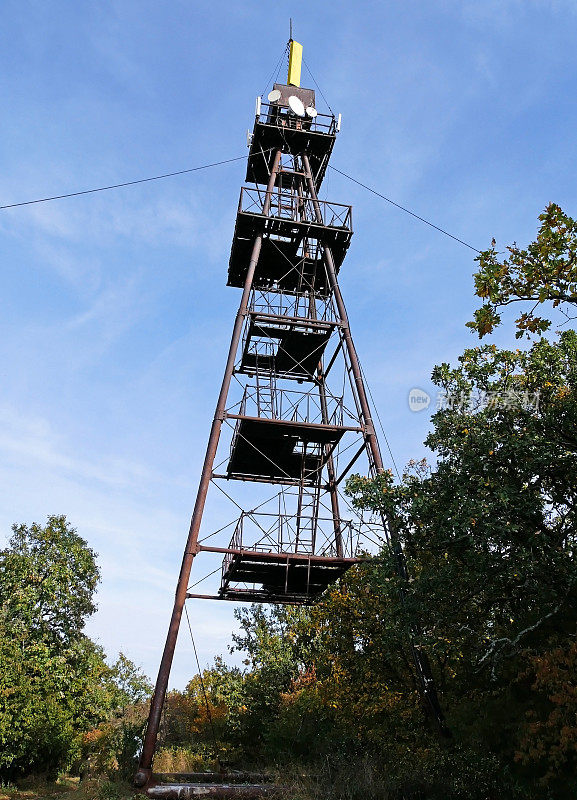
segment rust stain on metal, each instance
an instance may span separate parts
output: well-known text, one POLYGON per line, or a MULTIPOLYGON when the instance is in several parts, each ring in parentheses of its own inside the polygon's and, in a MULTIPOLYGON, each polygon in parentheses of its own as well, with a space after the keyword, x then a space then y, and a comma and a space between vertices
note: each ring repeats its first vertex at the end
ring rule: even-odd
MULTIPOLYGON (((136 785, 157 798, 190 798, 200 796, 231 798, 269 797, 283 792, 277 787, 258 782, 216 782, 208 778, 177 782, 152 776, 152 762, 182 614, 187 597, 240 601, 309 604, 363 557, 362 528, 341 516, 338 486, 364 452, 369 475, 376 476, 385 470, 338 276, 353 235, 351 206, 317 198, 340 126, 334 116, 316 112, 314 91, 289 84, 275 84, 266 102, 258 98, 247 167, 248 186, 241 189, 228 271, 228 286, 243 288, 208 442, 175 595, 174 605, 150 710, 136 785), (246 483, 271 485, 284 502, 273 515, 242 509, 229 544, 204 546, 198 539, 210 483, 223 480, 242 488, 246 483), (188 588, 193 560, 203 553, 224 553, 218 594, 189 594, 188 588), (232 430, 225 472, 215 473, 214 467, 223 431, 232 430), (240 402, 229 401, 233 376, 244 389, 240 402), (337 471, 337 454, 354 446, 345 468, 337 471), (331 390, 337 365, 341 367, 342 396, 331 390), (329 519, 323 518, 326 494, 330 500, 329 519)), ((413 625, 410 642, 421 691, 439 728, 444 725, 425 653, 413 644, 419 632, 413 625)), ((400 577, 407 580, 407 571, 393 516, 384 513, 378 523, 381 538, 391 547, 400 577)))

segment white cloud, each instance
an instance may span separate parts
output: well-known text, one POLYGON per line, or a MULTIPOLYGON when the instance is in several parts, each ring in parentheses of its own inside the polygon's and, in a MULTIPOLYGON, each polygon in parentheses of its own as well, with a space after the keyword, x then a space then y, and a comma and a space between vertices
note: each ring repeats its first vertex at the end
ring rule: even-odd
MULTIPOLYGON (((64 513, 97 553, 103 579, 97 598, 99 610, 88 626, 88 633, 97 637, 112 657, 120 648, 152 674, 165 636, 187 527, 187 506, 192 487, 184 481, 158 473, 151 464, 120 458, 83 457, 73 452, 74 444, 61 433, 56 433, 48 420, 3 406, 0 410, 0 479, 5 495, 0 518, 6 536, 13 522, 42 522, 48 513, 64 513)), ((196 625, 205 661, 210 653, 224 651, 233 625, 231 613, 220 618, 218 614, 203 615, 202 622, 196 625)), ((183 664, 172 680, 181 685, 194 673, 183 664)))
MULTIPOLYGON (((83 458, 73 453, 63 434, 55 432, 51 424, 43 417, 26 415, 8 406, 1 406, 0 411, 0 451, 4 452, 5 462, 9 459, 21 465, 29 464, 73 477, 77 480, 95 481, 106 486, 113 486, 117 489, 140 489, 146 484, 168 482, 168 478, 145 464, 118 457, 99 461, 97 459, 83 458)), ((170 479, 170 485, 187 486, 184 481, 176 481, 173 475, 170 479)), ((108 528, 111 532, 116 529, 108 528)))

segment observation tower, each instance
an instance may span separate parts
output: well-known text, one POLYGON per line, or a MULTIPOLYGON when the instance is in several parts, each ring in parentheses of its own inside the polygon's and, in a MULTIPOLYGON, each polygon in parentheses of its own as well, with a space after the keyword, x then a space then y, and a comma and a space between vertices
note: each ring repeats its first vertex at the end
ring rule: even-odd
MULTIPOLYGON (((338 280, 353 234, 352 207, 318 197, 341 124, 341 116, 317 112, 315 90, 301 87, 302 46, 291 39, 287 84, 275 83, 266 98, 257 97, 253 130, 249 133, 246 184, 241 189, 228 268, 228 287, 242 290, 209 437, 177 587, 173 611, 152 702, 139 769, 134 782, 151 797, 262 796, 268 787, 245 784, 226 785, 216 776, 207 784, 207 776, 190 776, 173 786, 152 773, 152 764, 172 660, 186 600, 192 598, 233 602, 310 604, 364 556, 383 545, 394 549, 400 574, 405 575, 404 561, 391 518, 362 519, 341 491, 353 468, 373 477, 384 470, 365 383, 338 280), (193 593, 188 586, 194 560, 221 556, 220 584, 212 594, 193 593), (238 511, 230 523, 213 531, 204 520, 208 496, 218 487, 217 499, 230 498, 238 511)), ((419 686, 431 705, 438 708, 427 661, 418 647, 412 646, 419 686)))

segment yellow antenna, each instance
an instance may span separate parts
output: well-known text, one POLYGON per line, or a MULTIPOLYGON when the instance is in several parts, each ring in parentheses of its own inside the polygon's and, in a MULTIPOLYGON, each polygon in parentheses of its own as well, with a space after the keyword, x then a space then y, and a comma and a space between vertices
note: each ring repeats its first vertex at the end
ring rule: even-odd
POLYGON ((303 49, 302 45, 295 41, 291 37, 290 44, 289 66, 288 73, 288 85, 300 87, 302 56, 303 49))

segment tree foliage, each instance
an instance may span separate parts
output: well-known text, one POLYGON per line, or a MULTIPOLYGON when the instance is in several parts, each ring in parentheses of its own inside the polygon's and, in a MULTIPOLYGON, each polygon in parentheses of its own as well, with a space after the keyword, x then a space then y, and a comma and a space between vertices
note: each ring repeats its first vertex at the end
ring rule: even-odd
POLYGON ((13 620, 18 619, 32 637, 56 644, 66 644, 78 637, 87 619, 95 610, 93 595, 100 577, 94 554, 87 544, 66 521, 64 516, 50 516, 45 527, 35 523, 28 527, 22 524, 13 526, 13 534, 7 547, 0 552, 0 604, 6 615, 13 620))
POLYGON ((508 257, 500 258, 494 239, 490 248, 481 252, 478 258, 479 269, 475 276, 476 293, 484 302, 467 325, 478 333, 480 338, 491 333, 501 322, 500 310, 509 305, 522 303, 525 308, 516 321, 516 338, 543 333, 551 327, 551 319, 543 314, 543 304, 547 302, 569 317, 577 304, 577 223, 556 204, 550 203, 539 218, 541 223, 536 239, 525 249, 515 244, 507 247, 508 257))
MULTIPOLYGON (((346 486, 355 506, 394 515, 410 578, 401 591, 394 558, 386 547, 376 558, 352 568, 309 609, 251 607, 241 612, 233 647, 246 654, 243 673, 205 675, 205 682, 220 681, 222 743, 235 742, 237 758, 299 764, 321 778, 317 796, 400 798, 573 798, 577 733, 575 722, 575 638, 577 626, 577 333, 568 329, 556 336, 534 338, 526 349, 501 349, 489 344, 465 350, 455 366, 444 363, 434 368, 433 381, 445 397, 426 442, 435 461, 412 462, 399 483, 388 472, 373 480, 355 475, 346 486), (407 632, 411 630, 415 645, 427 651, 453 738, 449 746, 436 739, 421 706, 407 632)), ((481 255, 475 289, 486 302, 471 325, 482 337, 500 323, 499 309, 511 303, 530 301, 534 306, 517 318, 515 336, 547 331, 556 309, 576 303, 577 224, 552 204, 544 212, 536 241, 523 251, 513 244, 505 261, 499 261, 495 247, 481 255)))
POLYGON ((63 516, 50 516, 46 525, 15 525, 8 546, 0 551, 0 778, 9 779, 31 773, 44 773, 51 776, 81 757, 83 750, 83 737, 106 720, 117 718, 130 705, 142 700, 150 691, 149 685, 138 669, 122 653, 114 666, 107 665, 103 650, 82 633, 87 619, 95 610, 94 594, 99 578, 95 554, 63 516))
POLYGON ((456 403, 433 416, 434 429, 426 441, 439 457, 434 472, 424 464, 414 465, 397 487, 388 473, 374 482, 358 477, 348 484, 357 504, 394 511, 401 523, 400 531, 413 580, 411 587, 414 608, 435 652, 448 659, 463 658, 471 671, 458 670, 467 685, 471 672, 486 671, 492 680, 508 659, 530 644, 532 637, 565 632, 573 623, 577 574, 575 565, 577 477, 576 401, 577 367, 577 335, 569 330, 557 342, 539 341, 528 351, 499 351, 491 345, 466 351, 455 370, 444 364, 434 370, 433 379, 456 403), (524 406, 524 397, 539 393, 538 408, 524 406), (479 409, 479 397, 488 392, 493 402, 479 409))

